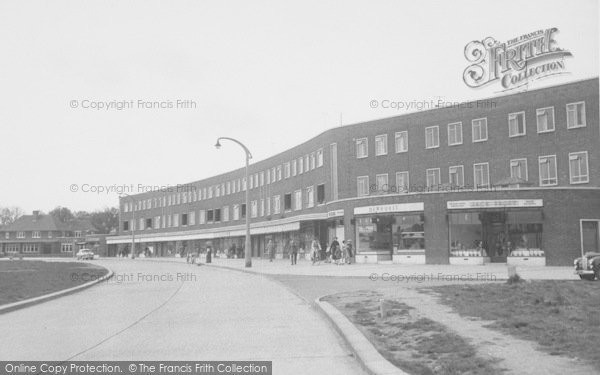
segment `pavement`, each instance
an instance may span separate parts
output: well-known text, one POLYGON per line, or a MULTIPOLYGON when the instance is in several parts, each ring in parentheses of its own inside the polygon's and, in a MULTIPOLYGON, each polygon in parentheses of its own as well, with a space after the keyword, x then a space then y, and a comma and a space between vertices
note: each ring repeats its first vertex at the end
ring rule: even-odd
POLYGON ((237 360, 273 360, 273 373, 282 374, 312 373, 321 374, 364 374, 342 339, 308 304, 281 285, 261 275, 236 272, 212 267, 189 265, 182 260, 157 262, 125 259, 93 260, 115 272, 113 278, 83 291, 23 309, 3 314, 0 320, 0 353, 4 360, 237 360))

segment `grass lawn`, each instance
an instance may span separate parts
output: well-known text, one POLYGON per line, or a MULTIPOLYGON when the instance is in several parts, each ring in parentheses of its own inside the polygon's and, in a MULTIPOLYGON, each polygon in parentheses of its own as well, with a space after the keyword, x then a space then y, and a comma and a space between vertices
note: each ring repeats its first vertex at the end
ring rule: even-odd
POLYGON ((381 318, 379 311, 379 301, 383 294, 371 291, 361 291, 336 294, 323 299, 333 305, 355 324, 384 357, 399 368, 411 374, 501 374, 502 370, 496 367, 494 360, 481 358, 477 355, 475 348, 461 337, 449 331, 442 325, 429 319, 419 316, 412 307, 400 302, 392 300, 385 300, 388 311, 387 317, 381 318))
POLYGON ((0 305, 15 302, 26 299, 77 286, 104 275, 108 273, 107 269, 88 263, 64 262, 49 262, 30 260, 15 260, 13 261, 0 261, 0 305))
POLYGON ((475 317, 491 321, 490 327, 520 338, 537 342, 543 350, 553 355, 562 355, 587 360, 600 372, 600 282, 570 281, 535 281, 510 284, 452 285, 430 288, 441 297, 441 302, 450 306, 462 316, 475 317))

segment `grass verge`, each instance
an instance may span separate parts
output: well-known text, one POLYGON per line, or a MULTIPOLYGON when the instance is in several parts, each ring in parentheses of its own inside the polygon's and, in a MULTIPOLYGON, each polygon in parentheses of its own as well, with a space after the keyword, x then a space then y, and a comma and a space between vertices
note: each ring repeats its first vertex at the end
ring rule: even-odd
POLYGON ((323 299, 332 304, 356 325, 383 356, 397 367, 411 374, 427 375, 436 374, 499 374, 503 371, 495 366, 496 360, 478 356, 474 347, 461 337, 446 329, 443 325, 418 315, 413 308, 403 303, 393 300, 385 300, 386 312, 386 317, 381 317, 380 310, 380 299, 384 295, 370 290, 337 294, 323 299))
POLYGON ((600 372, 600 357, 597 352, 600 345, 600 282, 564 281, 534 281, 509 284, 453 285, 430 288, 440 297, 441 302, 451 307, 462 316, 473 317, 492 322, 488 326, 519 338, 537 342, 542 350, 552 355, 561 355, 586 360, 600 372))
POLYGON ((0 305, 2 305, 23 300, 74 287, 83 284, 101 277, 109 273, 106 269, 90 263, 62 262, 52 262, 21 260, 13 261, 0 261, 0 305))

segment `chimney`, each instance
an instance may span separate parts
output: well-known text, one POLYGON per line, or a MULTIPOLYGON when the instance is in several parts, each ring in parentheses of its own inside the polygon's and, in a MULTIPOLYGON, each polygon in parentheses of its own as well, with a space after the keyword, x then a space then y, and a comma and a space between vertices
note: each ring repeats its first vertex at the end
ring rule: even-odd
POLYGON ((37 221, 38 220, 40 211, 38 210, 37 210, 33 211, 34 222, 35 221, 37 221))

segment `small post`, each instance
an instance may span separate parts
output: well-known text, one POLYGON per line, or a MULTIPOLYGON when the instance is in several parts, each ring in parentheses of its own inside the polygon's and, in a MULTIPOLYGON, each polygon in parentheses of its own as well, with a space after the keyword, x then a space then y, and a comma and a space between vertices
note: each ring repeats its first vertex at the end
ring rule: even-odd
POLYGON ((387 317, 388 313, 387 309, 385 305, 386 305, 386 303, 385 299, 381 299, 379 300, 380 304, 380 317, 383 318, 387 317))

